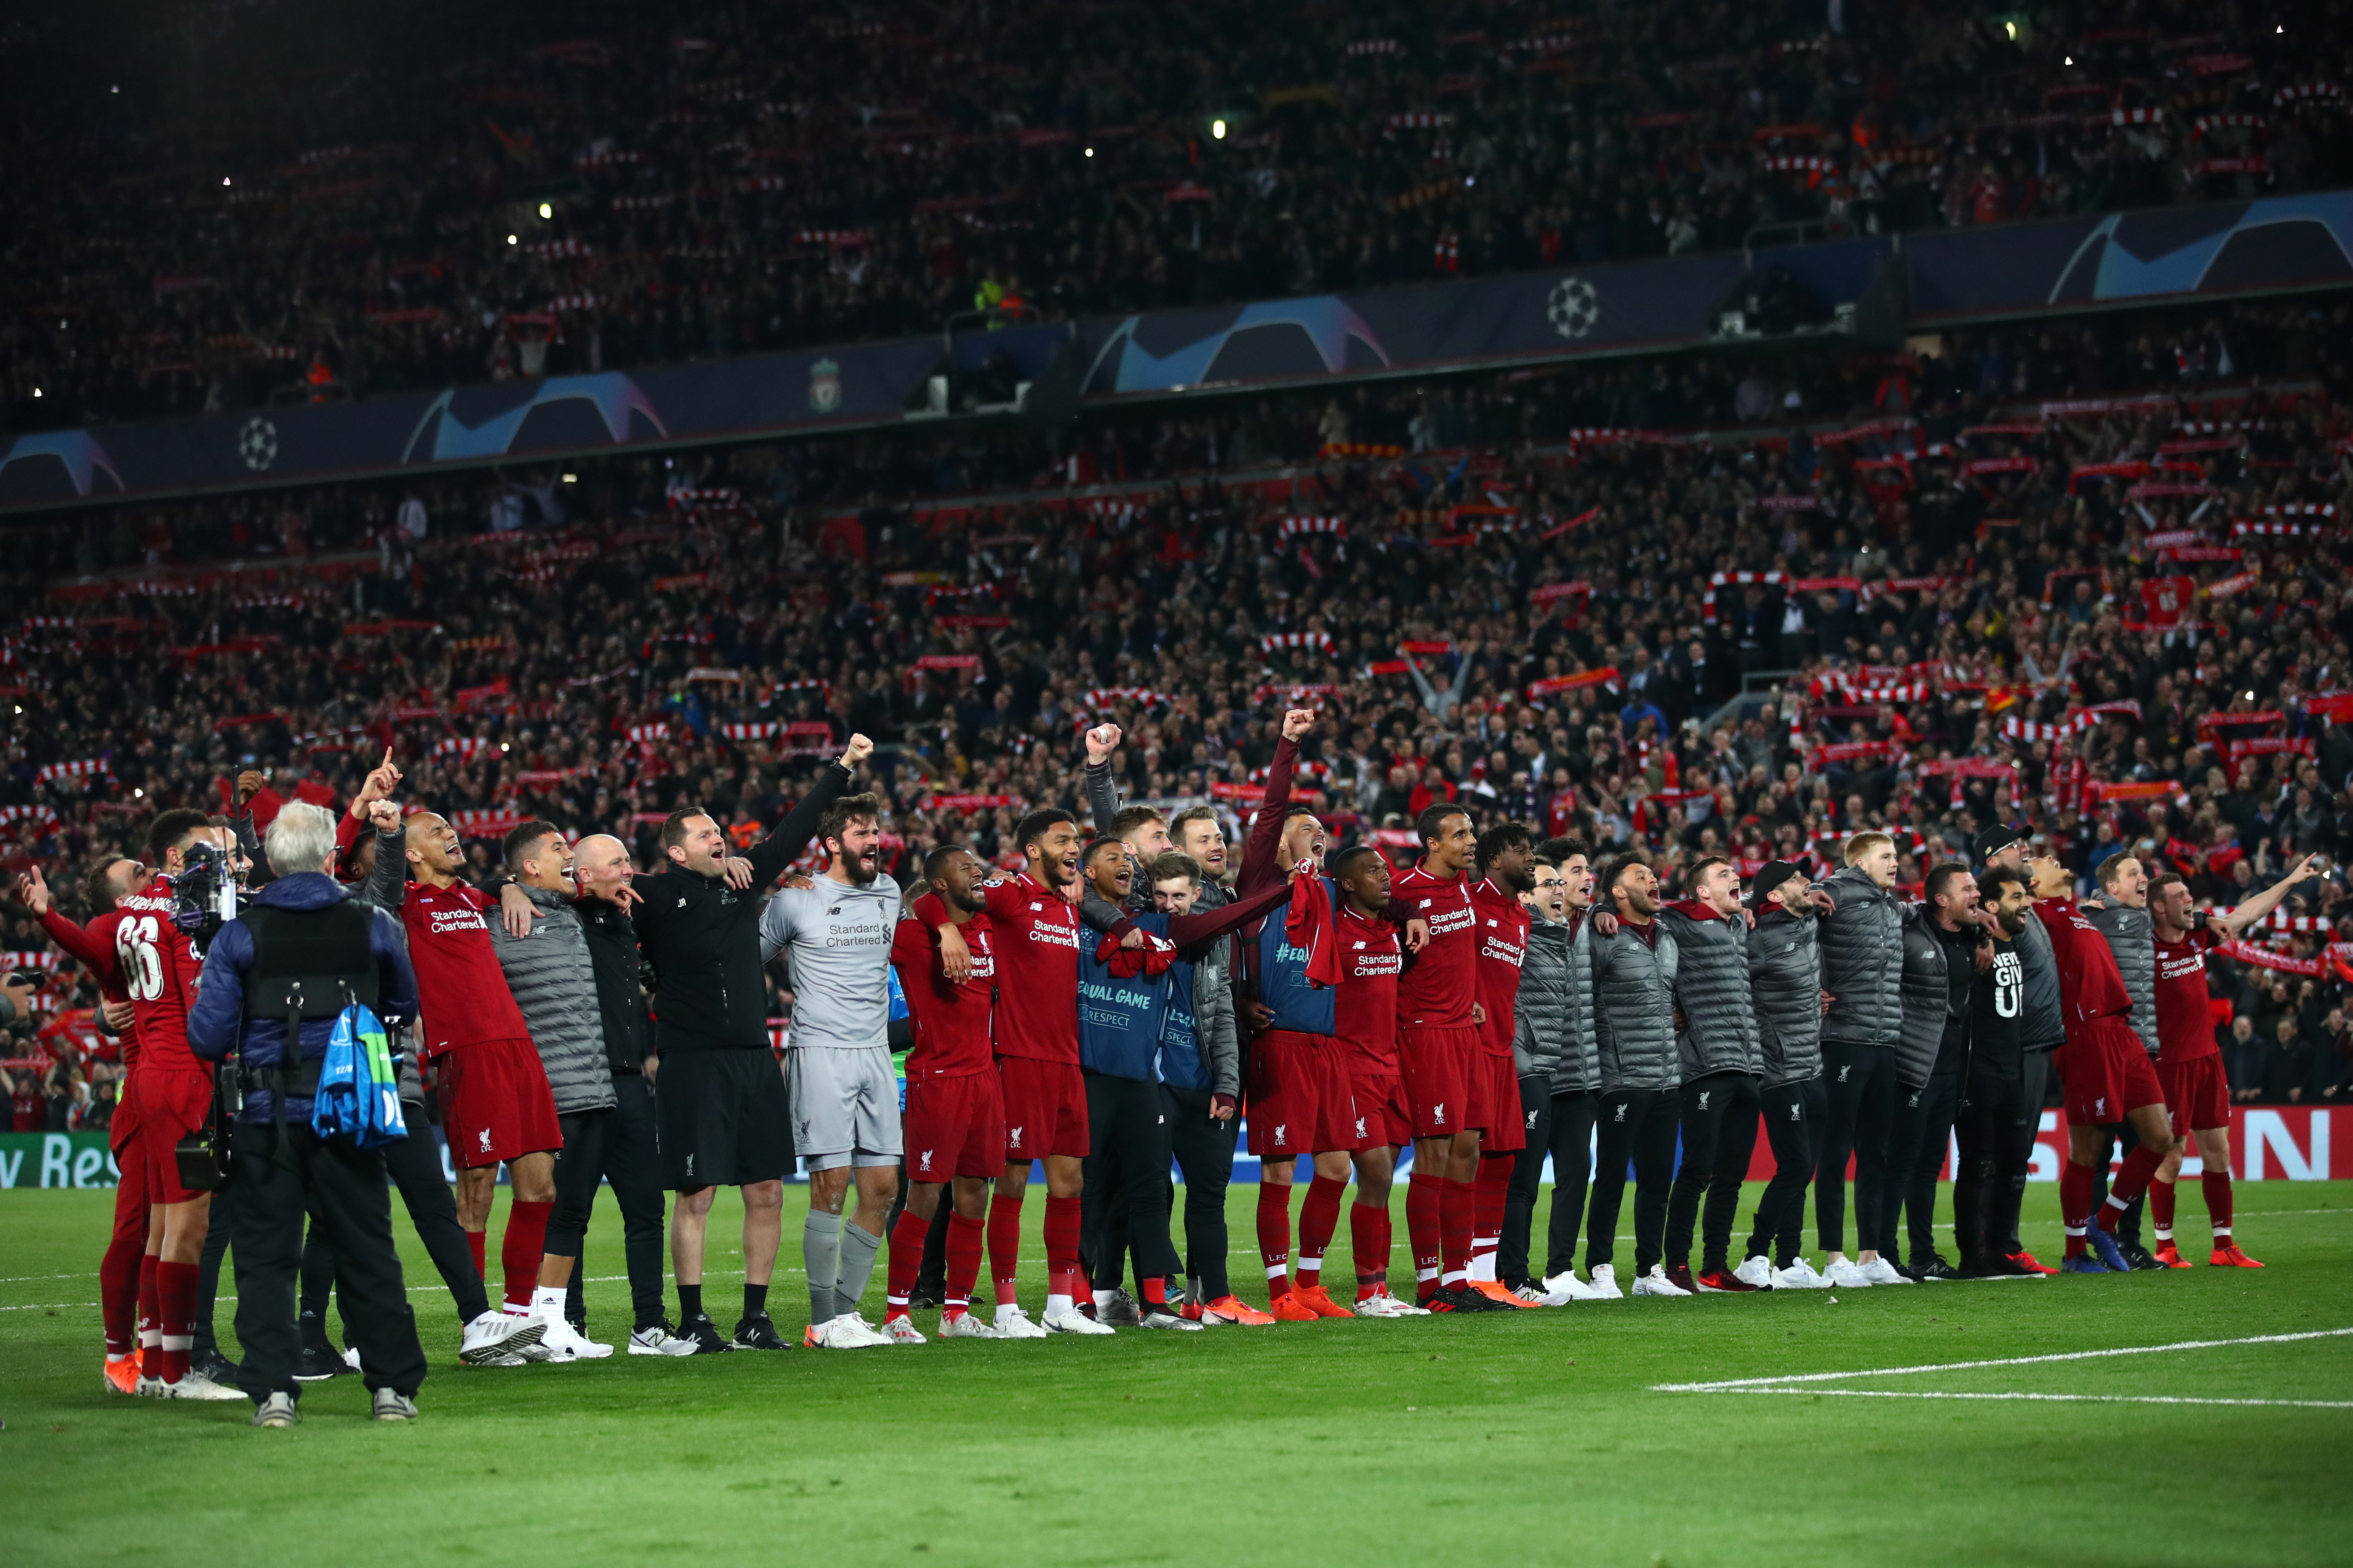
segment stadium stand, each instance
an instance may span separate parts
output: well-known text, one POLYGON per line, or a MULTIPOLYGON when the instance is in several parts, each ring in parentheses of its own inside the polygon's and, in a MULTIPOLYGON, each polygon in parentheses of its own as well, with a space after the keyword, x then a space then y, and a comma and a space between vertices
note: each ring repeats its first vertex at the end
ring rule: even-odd
POLYGON ((2353 132, 2337 80, 2346 21, 2326 6, 2229 16, 2181 2, 2073 12, 2053 22, 1984 10, 1767 4, 1553 13, 1530 4, 1257 6, 1219 0, 1173 15, 1132 4, 715 6, 691 21, 616 3, 464 7, 441 0, 368 15, 251 0, 237 5, 149 5, 149 28, 66 9, 0 32, 0 69, 16 110, 1 134, 15 233, 0 290, 0 427, 18 431, 721 356, 757 349, 935 331, 960 311, 1049 320, 1571 264, 1730 250, 1754 241, 1950 227, 2315 190, 2353 183, 2353 132))

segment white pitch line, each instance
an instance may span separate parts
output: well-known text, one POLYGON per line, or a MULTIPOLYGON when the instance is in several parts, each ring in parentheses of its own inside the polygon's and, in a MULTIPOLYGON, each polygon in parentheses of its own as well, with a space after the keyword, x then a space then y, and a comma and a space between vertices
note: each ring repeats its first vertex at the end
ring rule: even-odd
POLYGON ((1817 1373, 1695 1383, 1652 1385, 1655 1392, 1711 1392, 1752 1391, 1774 1387, 1859 1378, 1983 1369, 1992 1367, 2031 1365, 2252 1344, 2281 1343, 2353 1335, 2353 1327, 2242 1338, 2182 1342, 2165 1344, 1909 1366, 1817 1373))
POLYGON ((2062 1394, 2030 1392, 1886 1391, 1777 1386, 1722 1389, 1715 1392, 1920 1399, 2152 1404, 2179 1405, 2266 1406, 2353 1409, 2353 1401, 2284 1400, 2248 1398, 2062 1394))

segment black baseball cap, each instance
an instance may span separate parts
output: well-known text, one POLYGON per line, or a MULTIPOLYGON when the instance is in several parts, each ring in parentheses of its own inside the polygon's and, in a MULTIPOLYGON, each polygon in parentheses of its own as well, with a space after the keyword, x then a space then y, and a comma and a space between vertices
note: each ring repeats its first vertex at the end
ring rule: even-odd
POLYGON ((1995 825, 1983 829, 1977 835, 1973 842, 1973 858, 1976 864, 1983 867, 1994 857, 2014 845, 2023 842, 2026 835, 2006 825, 1995 825))
POLYGON ((1768 862, 1752 878, 1747 902, 1751 910, 1761 907, 1767 896, 1795 876, 1812 876, 1811 861, 1804 857, 1794 860, 1778 859, 1768 862))

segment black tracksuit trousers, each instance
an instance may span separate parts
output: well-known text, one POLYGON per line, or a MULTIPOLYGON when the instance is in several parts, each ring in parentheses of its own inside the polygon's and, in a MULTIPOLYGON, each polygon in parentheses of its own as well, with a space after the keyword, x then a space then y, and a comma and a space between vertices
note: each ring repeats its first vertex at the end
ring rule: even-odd
POLYGON ((1845 1174, 1850 1155, 1855 1163, 1854 1202, 1859 1249, 1876 1248, 1891 1198, 1888 1163, 1888 1140, 1896 1098, 1893 1048, 1825 1040, 1821 1046, 1829 1105, 1815 1180, 1816 1215, 1819 1244, 1826 1252, 1844 1253, 1845 1174))
POLYGON ((1620 1089, 1599 1096, 1598 1157, 1588 1218, 1587 1267, 1613 1262, 1615 1234, 1630 1163, 1635 1173, 1636 1275, 1662 1261, 1682 1103, 1678 1089, 1620 1089))
POLYGON ((1681 1127, 1682 1162, 1672 1182, 1665 1234, 1665 1257, 1670 1265, 1686 1263, 1704 1199, 1703 1270, 1725 1268, 1738 1198, 1754 1144, 1759 1109, 1757 1075, 1721 1071, 1691 1080, 1682 1087, 1681 1127))
POLYGON ((1788 1268, 1801 1254, 1806 1189, 1814 1178, 1820 1157, 1820 1141, 1828 1111, 1829 1095, 1823 1078, 1818 1077, 1762 1089, 1758 1092, 1763 1123, 1777 1166, 1757 1207, 1747 1255, 1769 1257, 1777 1268, 1788 1268))

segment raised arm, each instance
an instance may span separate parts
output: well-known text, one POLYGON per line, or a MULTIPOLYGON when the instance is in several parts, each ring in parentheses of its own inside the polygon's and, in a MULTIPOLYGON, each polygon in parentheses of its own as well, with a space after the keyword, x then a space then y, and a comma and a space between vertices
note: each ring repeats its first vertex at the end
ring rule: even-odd
POLYGON ((861 734, 853 734, 842 757, 828 768, 769 836, 752 848, 747 858, 753 868, 753 886, 763 887, 779 877, 814 837, 824 812, 845 792, 851 779, 851 771, 872 752, 872 742, 861 734))
POLYGON ((1118 725, 1106 723, 1086 731, 1084 737, 1086 753, 1085 787, 1096 834, 1108 837, 1113 835, 1120 801, 1109 760, 1120 742, 1123 734, 1118 725))
POLYGON ((2292 887, 2318 876, 2317 856, 2307 856, 2286 878, 2250 898, 2226 916, 2210 916, 2210 921, 2219 922, 2227 940, 2236 938, 2273 912, 2280 904, 2292 887))
POLYGON ((1275 855, 1295 774, 1299 741, 1315 722, 1314 710, 1295 710, 1286 712, 1279 742, 1271 763, 1263 797, 1247 839, 1236 883, 1238 890, 1266 878, 1280 879, 1275 855))

